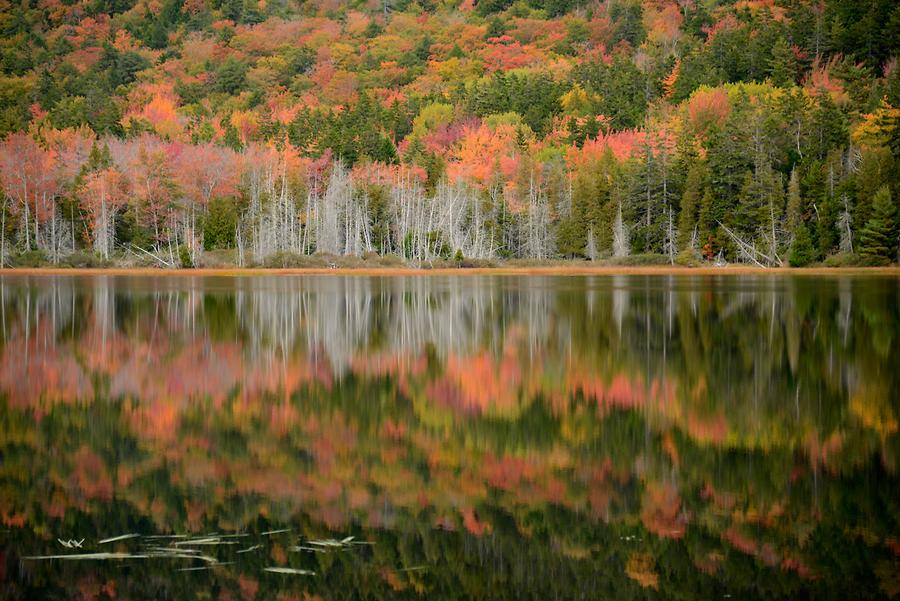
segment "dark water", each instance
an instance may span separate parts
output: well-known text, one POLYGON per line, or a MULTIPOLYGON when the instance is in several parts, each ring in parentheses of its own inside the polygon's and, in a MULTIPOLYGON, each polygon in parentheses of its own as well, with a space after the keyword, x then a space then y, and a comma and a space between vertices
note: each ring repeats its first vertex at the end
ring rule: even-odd
POLYGON ((602 277, 215 277, 4 277, 0 278, 0 588, 3 598, 306 599, 877 598, 900 594, 900 435, 900 279, 888 277, 626 276, 602 277), (110 553, 79 560, 35 556, 110 553))

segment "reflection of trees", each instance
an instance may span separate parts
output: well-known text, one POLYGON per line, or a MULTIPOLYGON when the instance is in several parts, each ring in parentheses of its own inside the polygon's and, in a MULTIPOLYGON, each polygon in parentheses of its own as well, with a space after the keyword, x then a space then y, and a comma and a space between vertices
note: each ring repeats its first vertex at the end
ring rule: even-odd
MULTIPOLYGON (((357 277, 133 280, 106 276, 88 279, 44 278, 26 288, 4 280, 2 302, 7 385, 16 387, 15 371, 34 359, 51 371, 75 356, 85 379, 104 371, 120 383, 114 388, 140 394, 140 388, 123 381, 122 365, 145 365, 153 380, 213 380, 196 370, 223 364, 242 372, 229 375, 229 387, 266 379, 260 374, 291 369, 340 377, 361 369, 374 373, 372 362, 391 359, 391 371, 410 377, 413 364, 426 354, 446 367, 477 375, 473 360, 485 362, 482 377, 504 378, 503 388, 521 391, 525 402, 536 393, 563 398, 578 389, 589 396, 607 392, 621 374, 643 389, 629 393, 663 419, 676 421, 699 437, 721 442, 726 434, 765 448, 780 440, 821 443, 840 424, 851 396, 876 402, 877 391, 896 390, 896 370, 881 369, 896 347, 896 287, 891 280, 822 279, 749 277, 742 278, 626 277, 572 279, 483 277, 459 278, 399 278, 357 277), (728 423, 741 423, 740 431, 728 428, 728 423)), ((857 403, 857 411, 874 429, 889 433, 892 416, 890 409, 867 411, 857 403)), ((184 388, 203 394, 203 384, 184 388)))
POLYGON ((522 294, 498 294, 496 283, 482 278, 461 280, 454 278, 435 280, 420 277, 396 278, 328 278, 314 279, 272 279, 262 286, 254 278, 241 283, 236 293, 238 318, 250 342, 249 348, 258 352, 262 347, 282 353, 290 352, 300 346, 309 353, 322 353, 337 374, 345 372, 354 356, 362 352, 384 352, 418 355, 427 345, 443 356, 452 353, 471 353, 484 341, 489 344, 501 335, 503 324, 495 318, 512 310, 514 318, 528 317, 533 329, 539 328, 547 308, 547 293, 535 290, 522 294))
MULTIPOLYGON (((494 598, 524 590, 547 591, 561 578, 572 585, 568 597, 599 588, 637 596, 727 588, 756 596, 794 596, 810 587, 858 587, 865 596, 878 590, 874 569, 891 574, 891 545, 900 530, 891 492, 896 489, 897 420, 898 290, 893 280, 744 278, 349 278, 99 280, 49 279, 29 288, 0 279, 3 314, 0 515, 7 526, 33 528, 30 545, 76 515, 88 532, 128 531, 132 522, 156 530, 264 529, 259 520, 300 523, 307 530, 367 528, 382 541, 384 566, 439 562, 442 575, 421 576, 421 591, 466 591, 468 596, 494 598), (469 561, 475 551, 506 575, 491 582, 469 561), (866 561, 850 563, 841 554, 852 552, 866 561), (759 569, 774 575, 761 584, 759 569), (612 576, 595 576, 610 564, 612 576), (526 569, 539 561, 546 572, 526 569)), ((415 572, 359 581, 361 566, 348 561, 327 572, 375 592, 400 581, 414 589, 415 572)))

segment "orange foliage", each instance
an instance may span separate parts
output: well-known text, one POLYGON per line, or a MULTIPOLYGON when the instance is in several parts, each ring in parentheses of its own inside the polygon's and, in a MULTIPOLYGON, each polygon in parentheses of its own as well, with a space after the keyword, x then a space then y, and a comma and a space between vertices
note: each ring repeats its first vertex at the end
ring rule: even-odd
POLYGON ((254 139, 259 127, 258 117, 256 113, 251 110, 244 111, 240 110, 232 112, 230 119, 230 123, 235 129, 242 144, 246 145, 254 139))
POLYGON ((697 134, 703 135, 713 126, 722 127, 729 116, 731 108, 727 92, 719 88, 715 89, 701 88, 692 94, 687 103, 687 111, 688 123, 697 134))
POLYGON ((842 104, 849 101, 849 94, 845 91, 844 86, 842 81, 832 76, 832 72, 843 59, 839 54, 831 58, 828 63, 822 64, 819 60, 814 61, 813 65, 804 85, 812 96, 817 96, 823 94, 828 94, 835 103, 842 104))
POLYGON ((611 152, 617 161, 625 161, 635 156, 645 142, 646 133, 634 130, 624 130, 617 132, 612 132, 608 134, 601 134, 598 138, 586 140, 580 149, 574 145, 570 146, 566 155, 567 162, 572 169, 576 169, 592 161, 602 158, 607 152, 611 152))
POLYGON ((681 35, 680 28, 683 22, 683 16, 679 7, 675 2, 665 3, 661 6, 649 2, 644 5, 643 18, 649 40, 662 45, 671 50, 681 35))
POLYGON ((523 46, 507 34, 499 37, 489 39, 487 44, 481 52, 481 57, 484 62, 486 73, 492 73, 498 71, 506 71, 526 67, 538 63, 542 60, 542 56, 536 49, 523 46))
POLYGON ((707 35, 706 43, 709 45, 719 33, 730 31, 740 28, 741 25, 734 15, 729 14, 712 25, 703 28, 707 35))
POLYGON ((484 124, 468 128, 451 155, 452 162, 447 165, 447 173, 451 181, 462 180, 483 187, 488 187, 501 178, 508 183, 516 172, 519 158, 519 150, 516 143, 516 130, 514 126, 506 124, 499 125, 493 130, 484 124))
POLYGON ((475 514, 474 510, 469 508, 461 510, 464 526, 468 531, 476 536, 481 536, 492 529, 491 528, 490 524, 479 520, 475 514))
POLYGON ((89 447, 83 446, 72 456, 73 471, 70 482, 79 493, 86 499, 97 499, 105 501, 111 501, 113 493, 113 483, 101 458, 94 453, 89 447))
POLYGON ((672 484, 650 482, 646 484, 641 504, 641 519, 647 530, 665 538, 680 538, 684 535, 686 526, 686 518, 682 515, 680 497, 676 488, 672 484))
POLYGON ((241 597, 247 601, 251 601, 256 598, 259 587, 259 583, 257 580, 244 575, 240 575, 238 581, 241 597))
POLYGON ((719 415, 711 418, 698 416, 692 413, 688 416, 687 431, 699 441, 717 444, 721 444, 725 442, 728 431, 728 427, 726 419, 724 415, 719 415))
POLYGON ((669 75, 664 78, 662 82, 665 98, 671 98, 674 92, 674 88, 678 80, 680 74, 681 64, 681 58, 677 58, 669 75))
POLYGON ((27 210, 41 222, 46 221, 50 216, 54 205, 51 201, 56 197, 60 183, 56 177, 58 165, 57 153, 52 150, 44 149, 25 132, 14 132, 0 142, 0 182, 7 197, 14 201, 13 211, 27 210))
POLYGON ((125 126, 136 120, 143 120, 149 123, 157 134, 168 139, 176 139, 184 132, 184 123, 177 113, 179 99, 171 84, 149 84, 137 89, 129 96, 132 107, 123 117, 122 122, 125 126))
POLYGON ((89 225, 89 234, 93 240, 95 233, 96 226, 107 227, 107 223, 101 223, 100 219, 107 215, 112 215, 116 209, 124 204, 127 198, 127 180, 117 169, 109 168, 89 173, 84 180, 84 184, 78 195, 81 205, 91 218, 89 225))
POLYGON ((636 581, 644 588, 649 588, 658 589, 658 583, 659 577, 656 571, 656 562, 652 555, 648 553, 635 552, 629 558, 626 564, 625 572, 628 577, 636 581))

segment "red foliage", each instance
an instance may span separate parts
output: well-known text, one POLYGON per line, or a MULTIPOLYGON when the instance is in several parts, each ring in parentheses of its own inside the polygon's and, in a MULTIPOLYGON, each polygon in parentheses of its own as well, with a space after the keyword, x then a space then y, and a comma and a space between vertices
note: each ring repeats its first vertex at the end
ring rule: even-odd
POLYGON ((182 190, 192 202, 205 207, 214 197, 226 197, 236 194, 240 171, 239 158, 232 150, 208 143, 199 145, 185 145, 176 147, 179 167, 175 174, 182 190))
POLYGON ((37 216, 37 222, 42 223, 50 216, 59 185, 56 175, 57 156, 54 151, 42 148, 32 137, 23 132, 15 132, 0 142, 0 179, 5 195, 14 200, 15 205, 10 208, 16 212, 20 209, 28 212, 32 217, 37 216))
POLYGON ((106 215, 111 215, 115 210, 124 205, 127 199, 127 180, 120 172, 115 169, 110 168, 88 174, 82 187, 79 191, 78 197, 81 205, 91 218, 89 225, 89 233, 94 237, 94 227, 106 225, 99 221, 106 215))
POLYGON ((507 35, 489 39, 487 44, 481 52, 481 57, 485 64, 486 73, 492 73, 496 71, 508 71, 529 66, 538 62, 542 59, 541 54, 534 49, 520 44, 520 43, 507 35))
POLYGON ((492 529, 489 523, 480 521, 475 514, 474 509, 464 509, 461 511, 464 526, 468 531, 476 536, 481 536, 492 529))

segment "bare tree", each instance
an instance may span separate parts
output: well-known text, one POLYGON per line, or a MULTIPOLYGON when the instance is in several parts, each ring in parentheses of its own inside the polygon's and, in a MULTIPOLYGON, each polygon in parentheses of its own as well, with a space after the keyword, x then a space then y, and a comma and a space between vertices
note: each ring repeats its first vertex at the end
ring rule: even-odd
POLYGON ((615 219, 613 225, 613 257, 624 257, 630 255, 630 243, 628 230, 623 220, 622 204, 619 202, 615 219))

